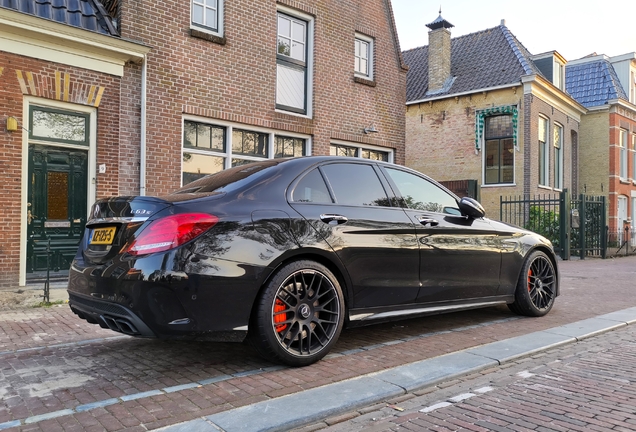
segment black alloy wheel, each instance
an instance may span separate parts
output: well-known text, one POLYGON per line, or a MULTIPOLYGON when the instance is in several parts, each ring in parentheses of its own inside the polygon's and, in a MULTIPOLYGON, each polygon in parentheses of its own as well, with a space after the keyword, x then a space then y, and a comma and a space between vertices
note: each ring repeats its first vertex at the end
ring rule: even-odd
POLYGON ((545 315, 550 311, 554 303, 556 297, 557 287, 557 281, 556 272, 553 264, 547 255, 540 251, 533 251, 524 262, 515 293, 515 302, 509 305, 510 310, 518 314, 537 317, 545 315))
POLYGON ((262 355, 275 361, 292 366, 303 366, 313 363, 326 355, 339 336, 344 320, 344 305, 342 293, 337 280, 327 268, 313 261, 297 261, 289 264, 280 269, 266 286, 258 304, 250 333, 253 344, 262 355))

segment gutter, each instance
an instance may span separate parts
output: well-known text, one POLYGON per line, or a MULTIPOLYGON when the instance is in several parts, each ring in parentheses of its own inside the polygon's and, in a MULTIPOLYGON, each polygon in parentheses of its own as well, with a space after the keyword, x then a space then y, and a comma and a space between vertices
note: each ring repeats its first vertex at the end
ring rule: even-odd
POLYGON ((146 107, 147 99, 147 55, 144 54, 142 62, 141 91, 140 136, 140 173, 139 171, 140 179, 140 185, 139 192, 140 196, 146 196, 146 117, 147 111, 146 107))
POLYGON ((429 102, 463 96, 492 91, 510 88, 518 87, 522 86, 520 82, 515 82, 517 83, 512 83, 503 85, 472 90, 457 93, 441 95, 441 96, 422 99, 414 101, 410 101, 406 103, 407 106, 412 105, 416 105, 422 103, 429 102))

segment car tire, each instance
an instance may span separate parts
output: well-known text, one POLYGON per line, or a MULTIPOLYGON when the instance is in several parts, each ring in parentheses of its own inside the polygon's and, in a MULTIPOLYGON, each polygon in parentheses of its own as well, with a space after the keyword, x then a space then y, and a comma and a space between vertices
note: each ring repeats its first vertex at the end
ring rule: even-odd
POLYGON ((532 251, 525 260, 520 274, 515 293, 515 301, 507 306, 515 313, 526 316, 537 317, 546 315, 552 308, 556 297, 557 289, 557 277, 554 265, 548 256, 543 251, 532 251))
POLYGON ((295 367, 309 365, 323 358, 337 341, 343 326, 345 313, 343 295, 338 281, 331 271, 321 264, 307 259, 286 264, 278 270, 263 288, 257 300, 251 319, 249 330, 249 339, 251 343, 262 356, 275 362, 295 367))

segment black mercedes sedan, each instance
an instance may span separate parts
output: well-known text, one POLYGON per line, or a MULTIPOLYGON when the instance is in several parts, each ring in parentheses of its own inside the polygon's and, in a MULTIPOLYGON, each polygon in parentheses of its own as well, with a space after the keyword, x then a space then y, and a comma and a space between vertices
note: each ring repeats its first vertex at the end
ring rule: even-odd
POLYGON ((429 177, 402 166, 364 159, 318 156, 261 161, 235 167, 197 180, 164 197, 126 196, 98 200, 93 206, 80 247, 71 266, 68 291, 70 307, 81 319, 124 334, 145 337, 240 341, 247 338, 261 355, 275 362, 296 366, 308 365, 324 357, 335 344, 343 327, 507 303, 514 313, 539 317, 549 312, 560 290, 557 261, 550 241, 533 232, 485 218, 482 206, 472 198, 459 198, 429 177))

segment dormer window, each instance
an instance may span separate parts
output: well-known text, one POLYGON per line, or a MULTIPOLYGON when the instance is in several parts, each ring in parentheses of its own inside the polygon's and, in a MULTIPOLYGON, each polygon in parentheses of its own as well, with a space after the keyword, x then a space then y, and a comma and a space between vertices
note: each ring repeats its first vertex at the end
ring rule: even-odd
POLYGON ((565 65, 559 61, 555 57, 553 68, 553 84, 561 90, 564 90, 565 74, 565 65))

